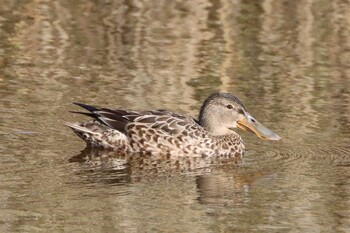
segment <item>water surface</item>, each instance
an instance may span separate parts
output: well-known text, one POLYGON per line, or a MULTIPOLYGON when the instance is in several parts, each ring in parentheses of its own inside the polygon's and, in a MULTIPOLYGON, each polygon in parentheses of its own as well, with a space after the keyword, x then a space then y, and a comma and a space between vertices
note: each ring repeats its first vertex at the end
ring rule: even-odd
POLYGON ((302 1, 161 1, 35 1, 3 0, 0 7, 0 232, 46 232, 57 231, 80 232, 350 232, 350 4, 345 1, 306 0, 302 1), (67 112, 78 109, 70 103, 81 102, 102 106, 138 109, 164 108, 196 116, 203 100, 211 93, 219 90, 231 92, 240 97, 252 115, 283 137, 283 142, 265 142, 251 134, 239 131, 246 143, 248 150, 243 161, 237 164, 218 164, 211 166, 202 161, 195 168, 173 169, 165 163, 140 168, 140 164, 150 164, 147 160, 134 160, 129 165, 117 158, 101 160, 103 153, 84 151, 84 143, 60 123, 60 119, 75 121, 83 119, 67 112))

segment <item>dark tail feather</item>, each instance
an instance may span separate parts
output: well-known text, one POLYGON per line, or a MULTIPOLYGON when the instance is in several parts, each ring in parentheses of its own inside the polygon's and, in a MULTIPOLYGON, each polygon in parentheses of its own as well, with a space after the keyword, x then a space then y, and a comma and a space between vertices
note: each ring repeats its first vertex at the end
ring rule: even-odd
POLYGON ((73 113, 81 114, 93 118, 99 122, 100 123, 109 127, 110 128, 117 130, 123 133, 125 133, 125 127, 127 123, 131 122, 132 121, 128 118, 124 116, 129 114, 129 112, 124 110, 113 110, 105 108, 96 108, 96 107, 84 104, 75 102, 74 104, 81 107, 90 112, 70 111, 73 113))
POLYGON ((93 118, 101 123, 105 124, 100 120, 98 114, 95 114, 97 113, 95 112, 100 110, 98 109, 97 108, 93 106, 80 103, 75 102, 72 104, 74 104, 83 108, 88 111, 90 112, 71 111, 69 112, 83 115, 93 118))
POLYGON ((80 103, 74 102, 73 104, 77 105, 91 112, 98 111, 98 109, 93 106, 88 105, 80 103))

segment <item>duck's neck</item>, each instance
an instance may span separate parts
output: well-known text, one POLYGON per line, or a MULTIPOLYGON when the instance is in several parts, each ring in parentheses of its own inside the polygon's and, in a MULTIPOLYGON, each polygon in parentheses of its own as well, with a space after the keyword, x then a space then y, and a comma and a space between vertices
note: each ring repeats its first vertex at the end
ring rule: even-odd
POLYGON ((230 129, 224 126, 222 126, 219 124, 212 124, 218 120, 213 117, 214 116, 209 116, 202 114, 200 114, 199 121, 199 123, 202 127, 213 135, 218 136, 228 135, 233 134, 237 134, 237 133, 230 129))

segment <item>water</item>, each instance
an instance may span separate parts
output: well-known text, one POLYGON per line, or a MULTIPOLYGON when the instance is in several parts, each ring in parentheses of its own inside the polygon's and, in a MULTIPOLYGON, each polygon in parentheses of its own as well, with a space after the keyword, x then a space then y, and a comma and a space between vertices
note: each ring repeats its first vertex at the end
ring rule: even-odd
POLYGON ((152 1, 148 2, 128 1, 4 1, 0 5, 0 232, 233 232, 350 232, 350 38, 350 7, 347 1, 203 1, 152 1), (155 168, 147 161, 136 160, 124 165, 122 158, 110 158, 101 152, 82 151, 85 146, 70 130, 61 125, 59 120, 76 121, 83 119, 68 112, 77 109, 70 103, 80 102, 103 106, 138 109, 163 108, 195 115, 206 96, 217 90, 229 91, 239 96, 253 116, 283 137, 283 142, 265 142, 248 133, 239 131, 247 144, 248 151, 242 163, 209 165, 202 161, 193 169, 174 168, 161 160, 155 168))

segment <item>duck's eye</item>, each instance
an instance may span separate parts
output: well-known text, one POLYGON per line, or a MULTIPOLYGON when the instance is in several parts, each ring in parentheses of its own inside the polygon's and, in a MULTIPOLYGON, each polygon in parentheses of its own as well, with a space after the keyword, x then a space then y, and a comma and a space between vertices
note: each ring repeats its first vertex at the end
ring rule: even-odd
POLYGON ((233 109, 233 106, 230 104, 229 104, 225 106, 229 109, 233 109))

